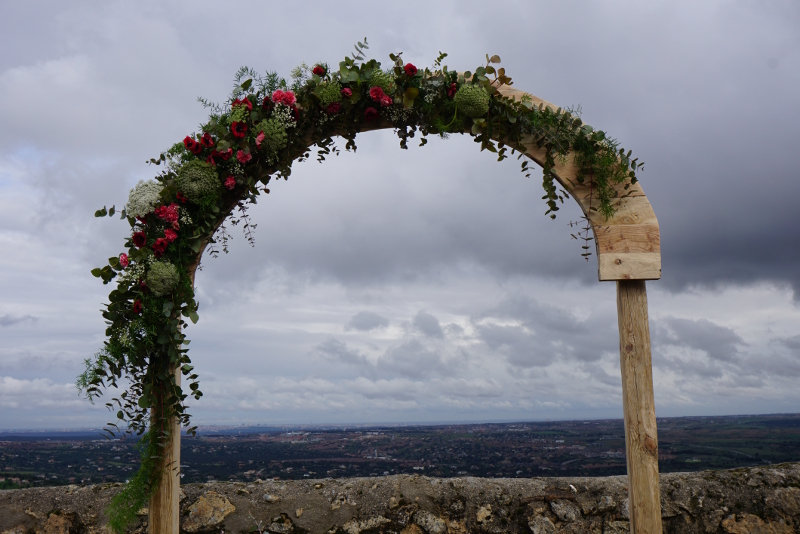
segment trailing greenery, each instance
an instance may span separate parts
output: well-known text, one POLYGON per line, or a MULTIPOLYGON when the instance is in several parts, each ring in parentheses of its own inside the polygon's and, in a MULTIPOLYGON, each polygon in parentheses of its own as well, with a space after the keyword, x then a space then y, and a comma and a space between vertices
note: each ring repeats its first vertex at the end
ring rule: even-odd
MULTIPOLYGON (((197 131, 149 162, 164 167, 152 182, 138 184, 120 215, 132 229, 124 245, 125 251, 91 272, 107 284, 117 279, 103 313, 107 325, 105 346, 90 360, 76 383, 91 401, 100 396, 106 387, 129 386, 106 404, 118 420, 107 427, 108 433, 122 431, 144 436, 142 467, 112 504, 113 528, 120 532, 155 488, 161 474, 164 447, 170 443, 169 423, 174 417, 192 433, 186 400, 202 396, 188 354, 187 321, 198 322, 193 276, 206 249, 213 256, 226 249, 230 236, 226 225, 240 225, 252 245, 254 227, 247 216, 247 206, 265 192, 271 180, 290 177, 293 162, 310 158, 312 145, 320 162, 337 150, 333 137, 344 138, 346 150, 356 150, 355 136, 366 129, 394 128, 403 149, 417 133, 423 146, 429 135, 467 134, 501 161, 514 153, 522 157, 531 145, 543 150, 543 188, 547 214, 554 218, 565 195, 557 193, 555 163, 571 158, 578 167, 577 185, 590 186, 597 204, 591 207, 608 217, 613 215, 612 198, 636 182, 636 172, 642 166, 604 133, 584 124, 574 111, 534 106, 529 96, 516 99, 503 96, 500 89, 512 83, 494 55, 472 72, 456 72, 441 64, 447 54, 440 54, 432 68, 420 69, 391 53, 391 67, 385 70, 375 59, 365 59, 366 39, 334 69, 323 63, 295 68, 291 85, 271 71, 262 76, 246 66, 237 71, 229 101, 219 105, 200 98, 210 115, 197 131), (177 384, 176 372, 186 377, 187 389, 177 384)), ((114 206, 96 211, 98 217, 115 215, 114 206)), ((528 159, 522 160, 522 171, 529 176, 528 159)))
POLYGON ((141 467, 125 485, 122 490, 113 497, 107 509, 109 520, 108 525, 115 532, 124 532, 129 525, 137 520, 137 513, 143 508, 147 507, 151 489, 160 481, 160 458, 161 452, 156 441, 152 439, 153 435, 152 431, 142 435, 137 447, 140 453, 141 467))

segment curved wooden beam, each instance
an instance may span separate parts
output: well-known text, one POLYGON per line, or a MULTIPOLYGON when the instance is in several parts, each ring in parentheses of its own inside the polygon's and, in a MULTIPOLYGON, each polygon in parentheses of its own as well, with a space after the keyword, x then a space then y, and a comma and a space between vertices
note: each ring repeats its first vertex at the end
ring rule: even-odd
MULTIPOLYGON (((635 184, 625 191, 620 184, 616 187, 617 197, 611 200, 616 213, 609 220, 591 207, 599 205, 591 186, 577 184, 576 178, 578 169, 572 162, 572 154, 563 162, 556 160, 555 172, 558 182, 578 203, 591 225, 594 237, 598 262, 598 277, 600 281, 629 280, 652 280, 661 278, 660 232, 655 214, 640 184, 635 184)), ((555 110, 558 106, 517 89, 504 86, 498 91, 504 96, 520 100, 526 94, 535 106, 542 104, 555 110)), ((525 143, 530 158, 541 166, 545 158, 545 151, 532 143, 525 143)))

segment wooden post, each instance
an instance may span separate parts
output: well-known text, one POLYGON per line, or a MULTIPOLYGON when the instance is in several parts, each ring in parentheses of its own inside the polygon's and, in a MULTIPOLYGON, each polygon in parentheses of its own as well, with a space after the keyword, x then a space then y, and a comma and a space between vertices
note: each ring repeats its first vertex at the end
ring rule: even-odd
POLYGON ((630 533, 635 534, 662 534, 658 459, 658 447, 653 387, 651 355, 646 288, 644 280, 618 280, 617 285, 617 303, 620 340, 620 352, 628 481, 628 504, 630 519, 630 533))
MULTIPOLYGON (((169 421, 170 440, 164 452, 163 462, 161 468, 161 476, 159 484, 149 501, 148 528, 149 534, 179 534, 180 450, 180 425, 177 417, 173 416, 169 421)), ((179 366, 174 373, 176 383, 180 385, 181 375, 179 366)))

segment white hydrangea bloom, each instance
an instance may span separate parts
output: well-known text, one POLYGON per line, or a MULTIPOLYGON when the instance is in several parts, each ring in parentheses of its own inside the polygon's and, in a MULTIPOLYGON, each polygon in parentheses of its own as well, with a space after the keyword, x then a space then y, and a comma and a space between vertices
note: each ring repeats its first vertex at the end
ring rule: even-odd
POLYGON ((130 192, 126 210, 127 215, 131 217, 143 217, 153 211, 157 205, 161 203, 159 195, 162 189, 162 185, 154 180, 145 181, 141 179, 130 192))

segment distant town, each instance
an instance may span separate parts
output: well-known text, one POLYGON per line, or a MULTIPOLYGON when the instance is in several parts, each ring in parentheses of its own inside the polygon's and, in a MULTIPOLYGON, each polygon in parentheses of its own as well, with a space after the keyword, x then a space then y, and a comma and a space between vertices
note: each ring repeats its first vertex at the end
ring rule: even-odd
MULTIPOLYGON (((437 477, 527 477, 623 475, 626 468, 623 420, 580 421, 499 423, 427 426, 227 427, 202 428, 196 437, 182 436, 181 467, 182 482, 229 481, 251 481, 259 479, 284 479, 362 477, 417 473, 437 477)), ((800 461, 800 414, 753 416, 659 418, 659 467, 661 472, 720 469, 800 461)), ((77 432, 0 432, 0 490, 33 486, 125 482, 138 467, 139 455, 134 438, 105 439, 96 431, 77 432)))

